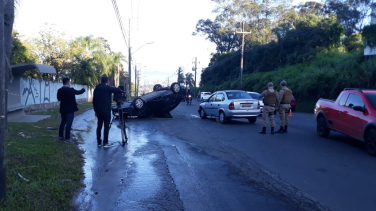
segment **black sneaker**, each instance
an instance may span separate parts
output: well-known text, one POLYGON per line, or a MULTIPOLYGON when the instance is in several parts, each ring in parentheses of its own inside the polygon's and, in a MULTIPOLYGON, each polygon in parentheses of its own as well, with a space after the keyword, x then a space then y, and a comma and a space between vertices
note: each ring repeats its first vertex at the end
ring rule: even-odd
POLYGON ((98 144, 98 146, 97 144, 98 148, 102 147, 102 144, 98 144))
POLYGON ((108 144, 104 144, 103 147, 106 148, 114 147, 114 144, 110 143, 106 143, 108 144))
POLYGON ((63 141, 66 143, 75 144, 75 141, 74 143, 71 139, 67 139, 63 141))

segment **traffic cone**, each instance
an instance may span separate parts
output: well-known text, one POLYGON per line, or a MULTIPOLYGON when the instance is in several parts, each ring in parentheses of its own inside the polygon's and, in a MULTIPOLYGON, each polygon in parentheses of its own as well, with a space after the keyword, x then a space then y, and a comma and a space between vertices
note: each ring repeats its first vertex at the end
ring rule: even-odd
POLYGON ((291 108, 290 111, 288 115, 290 117, 294 116, 292 114, 291 108))

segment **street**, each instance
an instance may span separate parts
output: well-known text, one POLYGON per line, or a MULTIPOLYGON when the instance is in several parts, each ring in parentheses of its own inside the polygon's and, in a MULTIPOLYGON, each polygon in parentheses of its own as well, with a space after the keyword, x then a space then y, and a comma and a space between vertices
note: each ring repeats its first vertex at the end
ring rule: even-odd
MULTIPOLYGON (((73 126, 85 158, 85 187, 74 200, 79 210, 374 210, 376 202, 372 187, 376 187, 374 162, 375 158, 366 154, 362 143, 336 132, 331 132, 328 138, 320 138, 316 133, 316 124, 313 118, 313 114, 295 113, 289 119, 288 133, 271 135, 269 124, 266 135, 258 134, 262 127, 262 120, 260 116, 255 124, 251 124, 245 119, 236 119, 227 124, 217 123, 215 119, 200 119, 197 111, 199 103, 194 100, 191 106, 183 102, 171 113, 173 118, 127 119, 128 144, 123 148, 119 143, 110 149, 97 148, 95 134, 96 122, 94 112, 90 110, 75 118, 73 126)), ((120 142, 120 130, 114 124, 110 131, 110 142, 120 142)), ((277 130, 280 122, 278 115, 276 118, 277 130)))

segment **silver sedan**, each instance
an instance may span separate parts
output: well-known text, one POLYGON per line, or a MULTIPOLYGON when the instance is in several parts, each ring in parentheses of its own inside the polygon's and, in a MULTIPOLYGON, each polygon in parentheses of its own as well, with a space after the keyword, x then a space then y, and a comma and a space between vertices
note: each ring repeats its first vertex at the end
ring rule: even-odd
POLYGON ((223 91, 218 91, 213 94, 209 99, 201 103, 198 111, 202 120, 208 117, 219 117, 219 121, 222 123, 226 123, 232 118, 247 118, 250 123, 255 123, 260 112, 260 104, 258 100, 252 99, 248 93, 244 91, 238 90, 227 90, 223 91))

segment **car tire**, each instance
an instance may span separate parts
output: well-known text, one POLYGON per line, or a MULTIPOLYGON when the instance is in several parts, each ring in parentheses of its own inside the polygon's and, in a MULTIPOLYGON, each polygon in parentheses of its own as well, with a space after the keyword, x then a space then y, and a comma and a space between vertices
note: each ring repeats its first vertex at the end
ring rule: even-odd
POLYGON ((330 133, 330 129, 328 129, 326 125, 326 121, 325 117, 321 116, 317 119, 317 134, 321 137, 327 137, 330 133))
POLYGON ((254 123, 257 121, 257 117, 251 117, 249 118, 248 119, 249 123, 253 124, 254 123))
POLYGON ((367 130, 365 136, 365 146, 366 150, 370 155, 375 156, 376 156, 376 129, 374 128, 370 128, 372 129, 367 130))
POLYGON ((176 83, 171 84, 171 87, 170 88, 173 93, 176 94, 180 92, 181 88, 179 84, 175 82, 176 83))
POLYGON ((199 114, 201 119, 207 119, 207 116, 203 108, 200 108, 200 110, 199 114))
POLYGON ((226 124, 227 123, 229 119, 228 119, 223 111, 220 111, 219 116, 219 122, 222 124, 226 124))
POLYGON ((141 111, 145 109, 146 105, 145 101, 139 97, 135 98, 133 101, 133 105, 135 109, 141 111))
POLYGON ((163 87, 159 84, 156 84, 155 86, 154 84, 153 91, 157 91, 163 87))

